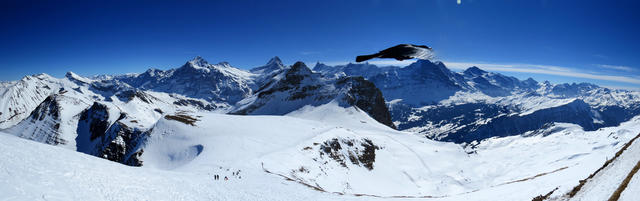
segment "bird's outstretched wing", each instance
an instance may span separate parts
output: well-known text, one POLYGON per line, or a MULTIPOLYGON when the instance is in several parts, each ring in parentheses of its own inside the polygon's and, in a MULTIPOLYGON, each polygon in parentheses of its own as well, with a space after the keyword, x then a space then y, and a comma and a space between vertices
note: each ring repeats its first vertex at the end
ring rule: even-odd
POLYGON ((379 52, 375 54, 367 55, 361 55, 356 57, 356 62, 360 62, 375 58, 393 58, 397 60, 402 60, 415 58, 422 59, 432 59, 434 56, 432 49, 430 47, 423 45, 401 44, 386 49, 379 52))

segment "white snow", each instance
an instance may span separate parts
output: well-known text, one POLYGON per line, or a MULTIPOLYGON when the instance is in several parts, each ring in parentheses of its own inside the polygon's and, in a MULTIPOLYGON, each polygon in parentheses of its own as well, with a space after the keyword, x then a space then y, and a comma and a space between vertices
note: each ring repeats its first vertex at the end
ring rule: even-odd
POLYGON ((635 201, 639 199, 640 195, 640 174, 636 173, 633 177, 629 184, 628 184, 626 188, 622 193, 620 197, 619 201, 635 201))
POLYGON ((573 124, 558 124, 545 136, 494 138, 483 141, 478 145, 474 154, 468 154, 457 144, 432 141, 411 133, 395 131, 377 122, 355 108, 343 108, 331 103, 316 107, 306 107, 285 116, 241 116, 199 112, 181 112, 198 119, 194 126, 162 118, 156 123, 142 156, 144 166, 139 168, 130 167, 69 150, 25 140, 4 134, 0 136, 0 191, 3 197, 28 200, 38 199, 79 200, 293 200, 366 200, 379 199, 368 194, 388 199, 392 196, 432 196, 442 200, 529 200, 535 196, 549 192, 557 187, 563 194, 592 172, 640 130, 640 117, 619 126, 586 133, 573 124), (376 151, 372 170, 353 164, 346 158, 346 168, 326 155, 321 158, 319 145, 334 138, 340 140, 342 147, 341 154, 363 150, 357 145, 368 140, 381 148, 376 151), (213 174, 229 177, 229 181, 213 180, 213 174), (317 191, 300 183, 318 187, 328 192, 317 191), (356 145, 350 148, 343 140, 352 140, 356 145), (241 171, 237 176, 231 172, 241 171), (284 177, 295 180, 288 182, 284 177))
MULTIPOLYGON (((89 84, 107 81, 101 86, 131 89, 129 85, 116 82, 112 76, 89 79, 70 72, 65 79, 57 79, 44 74, 26 77, 19 81, 0 83, 0 128, 10 128, 0 133, 0 198, 11 200, 319 200, 343 200, 408 199, 430 197, 436 200, 529 200, 535 196, 545 194, 556 188, 553 197, 563 195, 594 171, 640 131, 640 116, 618 126, 586 132, 576 125, 560 123, 535 133, 529 132, 510 137, 487 139, 464 148, 457 144, 433 141, 423 137, 463 128, 467 125, 429 123, 403 131, 396 131, 379 123, 355 107, 343 108, 336 101, 322 105, 309 99, 283 103, 279 101, 265 107, 263 113, 289 113, 282 116, 241 116, 220 114, 234 109, 229 103, 214 103, 184 95, 150 91, 140 91, 148 96, 149 102, 135 97, 125 100, 107 92, 99 95, 89 84), (143 146, 143 167, 134 168, 76 152, 76 140, 79 114, 95 102, 106 105, 110 114, 108 123, 117 121, 120 113, 128 114, 123 124, 144 130, 152 129, 150 138, 143 146), (59 120, 48 116, 37 122, 22 121, 50 94, 54 94, 61 107, 59 120), (219 109, 206 113, 194 106, 179 106, 173 102, 186 99, 202 103, 211 103, 219 109), (194 126, 163 118, 167 114, 187 115, 197 119, 194 126), (365 153, 369 143, 375 147, 375 159, 370 170, 360 158, 365 153), (55 136, 68 142, 55 147, 21 139, 12 135, 43 142, 55 136), (215 174, 228 177, 230 181, 212 180, 215 174), (336 142, 342 148, 335 150, 329 147, 336 142), (59 124, 59 129, 51 129, 54 124, 59 124)), ((598 88, 570 98, 553 94, 550 87, 542 83, 537 95, 516 93, 502 97, 494 97, 475 91, 459 91, 434 105, 421 106, 412 110, 425 111, 442 106, 472 103, 484 103, 515 108, 520 112, 480 119, 475 124, 484 124, 503 115, 526 115, 539 110, 565 105, 579 99, 593 106, 619 106, 626 108, 636 104, 640 92, 614 91, 598 88)), ((624 155, 584 187, 584 191, 575 198, 582 200, 605 200, 640 158, 640 146, 635 143, 624 155)), ((237 108, 257 100, 250 87, 259 75, 232 67, 228 63, 210 64, 200 58, 191 61, 193 67, 203 73, 218 71, 231 80, 220 86, 246 92, 247 96, 237 102, 237 108)), ((390 107, 440 94, 420 93, 398 90, 395 95, 411 99, 388 100, 390 107)), ((640 176, 636 175, 622 195, 621 200, 636 200, 640 190, 640 176)), ((178 85, 188 93, 221 95, 218 87, 202 91, 178 85)), ((153 75, 170 76, 175 70, 153 71, 153 75)), ((410 114, 408 121, 423 121, 423 116, 410 114)), ((426 85, 416 87, 415 91, 429 91, 426 85)), ((115 140, 116 144, 126 141, 119 135, 115 140)), ((274 93, 279 100, 287 94, 274 93)), ((280 70, 284 67, 279 63, 273 70, 280 70)), ((120 77, 135 77, 142 74, 131 74, 120 77)), ((325 86, 327 91, 336 90, 330 86, 325 86)))

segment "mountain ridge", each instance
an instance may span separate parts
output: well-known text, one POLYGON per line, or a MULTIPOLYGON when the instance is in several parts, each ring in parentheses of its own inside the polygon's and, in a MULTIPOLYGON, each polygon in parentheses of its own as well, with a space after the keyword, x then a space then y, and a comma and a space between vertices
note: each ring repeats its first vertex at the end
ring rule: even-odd
MULTIPOLYGON (((622 90, 612 90, 588 83, 552 84, 547 81, 541 83, 530 78, 525 80, 486 71, 474 66, 459 72, 450 71, 443 62, 419 60, 405 67, 380 67, 367 63, 332 66, 317 62, 312 70, 302 63, 286 67, 278 56, 270 59, 265 65, 246 70, 239 69, 226 62, 211 64, 201 57, 197 57, 176 68, 166 70, 150 69, 141 73, 84 77, 69 71, 62 80, 45 75, 29 76, 22 79, 38 81, 31 90, 38 104, 48 95, 73 90, 73 94, 83 96, 88 107, 93 101, 104 102, 128 102, 136 99, 141 104, 152 106, 164 98, 169 101, 161 103, 174 107, 237 114, 261 114, 282 115, 307 105, 321 105, 336 99, 343 106, 357 106, 385 125, 419 133, 431 139, 468 143, 490 137, 517 135, 540 128, 551 121, 529 125, 515 125, 524 129, 504 130, 490 134, 468 129, 505 125, 541 110, 550 111, 558 110, 578 99, 586 103, 581 105, 596 126, 589 125, 586 129, 595 129, 605 126, 611 126, 627 120, 640 113, 639 93, 622 90), (457 116, 428 114, 446 111, 457 116), (280 98, 269 97, 275 92, 282 93, 280 98), (293 79, 287 79, 287 72, 296 72, 288 76, 293 79)), ((30 112, 38 105, 33 104, 18 105, 0 110, 0 123, 8 128, 29 115, 25 111, 16 116, 15 108, 23 107, 30 112), (9 119, 8 113, 14 113, 14 119, 9 119)), ((2 90, 6 93, 19 82, 7 82, 2 90)), ((146 112, 159 114, 160 108, 147 108, 146 112)), ((569 123, 574 121, 566 117, 553 120, 569 123)), ((19 95, 5 96, 18 100, 19 95)))

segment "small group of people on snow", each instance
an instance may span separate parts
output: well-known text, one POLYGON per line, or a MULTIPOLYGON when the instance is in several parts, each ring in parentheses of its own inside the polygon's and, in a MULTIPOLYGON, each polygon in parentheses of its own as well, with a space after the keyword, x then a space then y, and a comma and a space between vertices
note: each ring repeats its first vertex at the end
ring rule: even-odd
MULTIPOLYGON (((236 170, 238 171, 234 171, 233 170, 232 175, 235 177, 239 179, 241 179, 241 176, 239 175, 241 171, 242 170, 236 170)), ((214 180, 220 180, 220 175, 216 174, 214 176, 213 174, 214 180)), ((224 177, 224 181, 228 181, 229 179, 229 177, 225 176, 224 177)), ((229 170, 227 167, 226 171, 228 172, 229 170)), ((222 167, 219 167, 219 169, 222 169, 222 167)))
MULTIPOLYGON (((217 175, 214 175, 214 180, 219 180, 220 179, 219 175, 215 174, 217 175)), ((224 180, 227 181, 228 179, 227 175, 226 177, 225 175, 224 180)))

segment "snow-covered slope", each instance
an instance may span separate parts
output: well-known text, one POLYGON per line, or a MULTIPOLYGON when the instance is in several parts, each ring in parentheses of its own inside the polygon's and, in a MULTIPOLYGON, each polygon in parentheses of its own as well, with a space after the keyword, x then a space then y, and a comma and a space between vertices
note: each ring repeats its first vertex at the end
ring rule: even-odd
POLYGON ((235 200, 349 200, 408 199, 419 197, 431 197, 437 200, 527 200, 557 188, 556 192, 566 192, 601 165, 640 130, 640 119, 635 119, 618 127, 604 128, 598 131, 586 132, 573 124, 559 124, 529 137, 517 136, 484 140, 472 150, 464 150, 456 144, 432 141, 412 134, 393 130, 379 123, 358 109, 339 107, 335 102, 315 107, 308 106, 284 116, 244 116, 219 114, 208 112, 173 112, 156 123, 140 157, 144 166, 139 168, 130 167, 59 148, 0 134, 0 181, 0 193, 4 197, 20 199, 71 199, 94 200, 144 199, 235 200), (214 180, 212 175, 220 175, 221 180, 214 180))
POLYGON ((16 124, 29 115, 33 109, 37 107, 42 101, 54 92, 58 91, 59 84, 57 80, 46 74, 38 74, 40 75, 26 76, 18 81, 0 83, 0 129, 6 128, 16 124))
MULTIPOLYGON (((146 132, 162 117, 164 112, 210 110, 214 111, 223 108, 218 112, 227 112, 223 109, 229 106, 209 103, 200 100, 158 92, 142 91, 133 88, 125 83, 91 79, 69 72, 64 78, 59 79, 44 75, 37 79, 26 77, 21 81, 30 84, 48 83, 46 90, 42 90, 34 94, 41 94, 50 91, 48 96, 32 109, 28 116, 15 123, 4 131, 20 137, 69 149, 97 156, 130 165, 140 165, 135 154, 142 151, 140 146, 146 138, 146 132)), ((16 84, 6 90, 15 90, 16 84)), ((22 94, 30 92, 26 87, 24 93, 17 93, 22 94)))
MULTIPOLYGON (((169 171, 160 169, 131 167, 101 159, 65 149, 18 138, 0 132, 0 169, 0 198, 11 200, 161 200, 327 200, 344 199, 335 195, 320 193, 303 186, 290 183, 284 183, 280 177, 262 174, 262 171, 253 171, 245 170, 241 173, 242 179, 232 179, 226 182, 213 180, 211 174, 225 172, 217 167, 206 167, 207 170, 186 172, 182 171, 169 171)), ((354 198, 343 198, 353 200, 371 200, 371 198, 354 198)))
POLYGON ((607 161, 603 166, 583 181, 584 182, 574 188, 571 193, 563 196, 558 196, 559 199, 566 200, 620 200, 637 200, 639 196, 637 189, 631 182, 640 168, 640 140, 636 140, 640 137, 640 133, 617 152, 616 156, 607 161), (628 186, 632 188, 627 189, 628 186))

